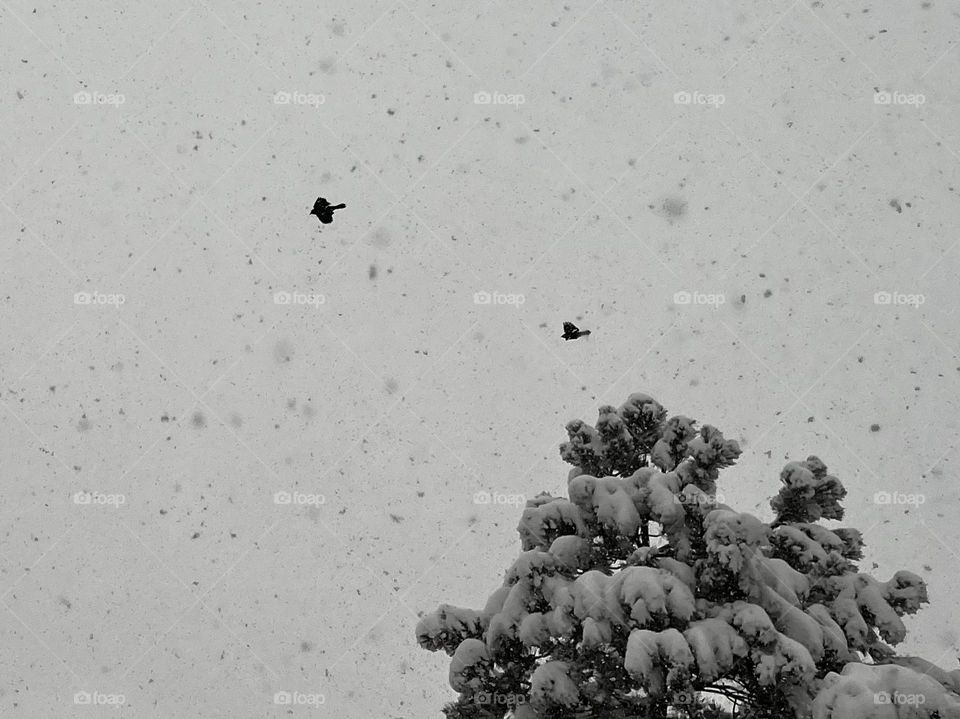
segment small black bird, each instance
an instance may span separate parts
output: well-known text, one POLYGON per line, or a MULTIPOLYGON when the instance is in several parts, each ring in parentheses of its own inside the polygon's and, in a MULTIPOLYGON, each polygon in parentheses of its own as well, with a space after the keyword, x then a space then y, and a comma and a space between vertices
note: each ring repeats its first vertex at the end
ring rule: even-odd
POLYGON ((333 211, 345 208, 345 204, 332 205, 324 198, 318 197, 314 204, 312 211, 308 214, 316 215, 321 223, 326 224, 332 223, 333 219, 333 211))
POLYGON ((565 340, 577 339, 577 338, 591 334, 591 330, 580 330, 572 322, 564 322, 563 325, 564 332, 562 336, 565 340))

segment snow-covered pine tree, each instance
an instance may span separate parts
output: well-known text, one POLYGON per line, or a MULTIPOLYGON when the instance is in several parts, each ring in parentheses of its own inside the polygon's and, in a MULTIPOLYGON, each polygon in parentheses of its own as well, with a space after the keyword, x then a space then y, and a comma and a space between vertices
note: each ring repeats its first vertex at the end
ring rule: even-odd
POLYGON ((544 493, 527 502, 518 527, 522 551, 481 611, 443 605, 420 621, 415 632, 420 646, 451 655, 449 682, 460 698, 442 708, 448 719, 709 719, 713 717, 827 719, 960 719, 960 669, 949 673, 917 657, 898 657, 892 647, 904 639, 903 617, 929 601, 923 579, 903 570, 884 583, 858 570, 864 543, 855 529, 825 527, 820 520, 842 520, 845 489, 815 455, 783 467, 779 494, 770 502, 776 516, 769 524, 717 501, 716 482, 720 470, 735 463, 742 450, 717 429, 683 416, 670 417, 654 398, 636 392, 621 407, 601 406, 595 427, 576 419, 567 425, 568 438, 559 451, 571 465, 565 498, 544 493))

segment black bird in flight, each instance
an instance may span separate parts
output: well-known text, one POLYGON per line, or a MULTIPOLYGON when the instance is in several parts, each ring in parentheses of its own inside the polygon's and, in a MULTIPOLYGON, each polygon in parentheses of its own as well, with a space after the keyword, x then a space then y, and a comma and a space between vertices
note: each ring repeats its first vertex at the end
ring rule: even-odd
POLYGON ((565 340, 577 339, 577 338, 591 334, 591 330, 580 330, 572 322, 564 322, 563 325, 564 332, 562 336, 565 340))
POLYGON ((314 204, 312 211, 308 214, 316 215, 321 223, 326 224, 332 223, 333 219, 333 211, 345 208, 345 204, 332 205, 324 198, 318 197, 314 204))

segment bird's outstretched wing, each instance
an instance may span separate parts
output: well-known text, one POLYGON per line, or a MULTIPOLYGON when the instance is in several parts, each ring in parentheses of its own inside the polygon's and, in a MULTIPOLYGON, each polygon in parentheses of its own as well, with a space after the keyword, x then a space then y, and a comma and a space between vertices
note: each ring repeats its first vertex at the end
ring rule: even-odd
POLYGON ((579 332, 579 330, 573 323, 569 322, 563 322, 563 326, 564 334, 574 334, 579 332))

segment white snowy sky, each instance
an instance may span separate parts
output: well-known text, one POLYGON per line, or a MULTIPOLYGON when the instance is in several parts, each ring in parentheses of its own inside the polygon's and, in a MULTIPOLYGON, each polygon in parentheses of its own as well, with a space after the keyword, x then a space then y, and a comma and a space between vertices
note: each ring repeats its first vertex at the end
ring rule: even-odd
POLYGON ((739 464, 720 478, 725 502, 766 519, 783 462, 817 453, 849 489, 847 525, 862 529, 879 579, 907 567, 928 579, 932 605, 913 621, 906 649, 952 669, 960 650, 956 602, 958 468, 960 136, 957 2, 654 2, 616 0, 470 4, 404 0, 257 3, 226 0, 68 4, 0 1, 0 406, 4 421, 0 521, 0 714, 17 717, 111 715, 125 717, 437 716, 448 699, 447 660, 415 646, 416 616, 443 602, 481 608, 520 548, 515 531, 523 496, 564 491, 568 468, 557 455, 565 422, 644 390, 674 412, 715 424, 745 449, 739 464), (317 195, 347 206, 326 226, 307 214, 317 195), (559 338, 565 319, 593 333, 574 342, 559 338), (300 692, 293 708, 274 703, 276 692, 300 692), (99 696, 97 708, 74 703, 77 692, 99 696))

